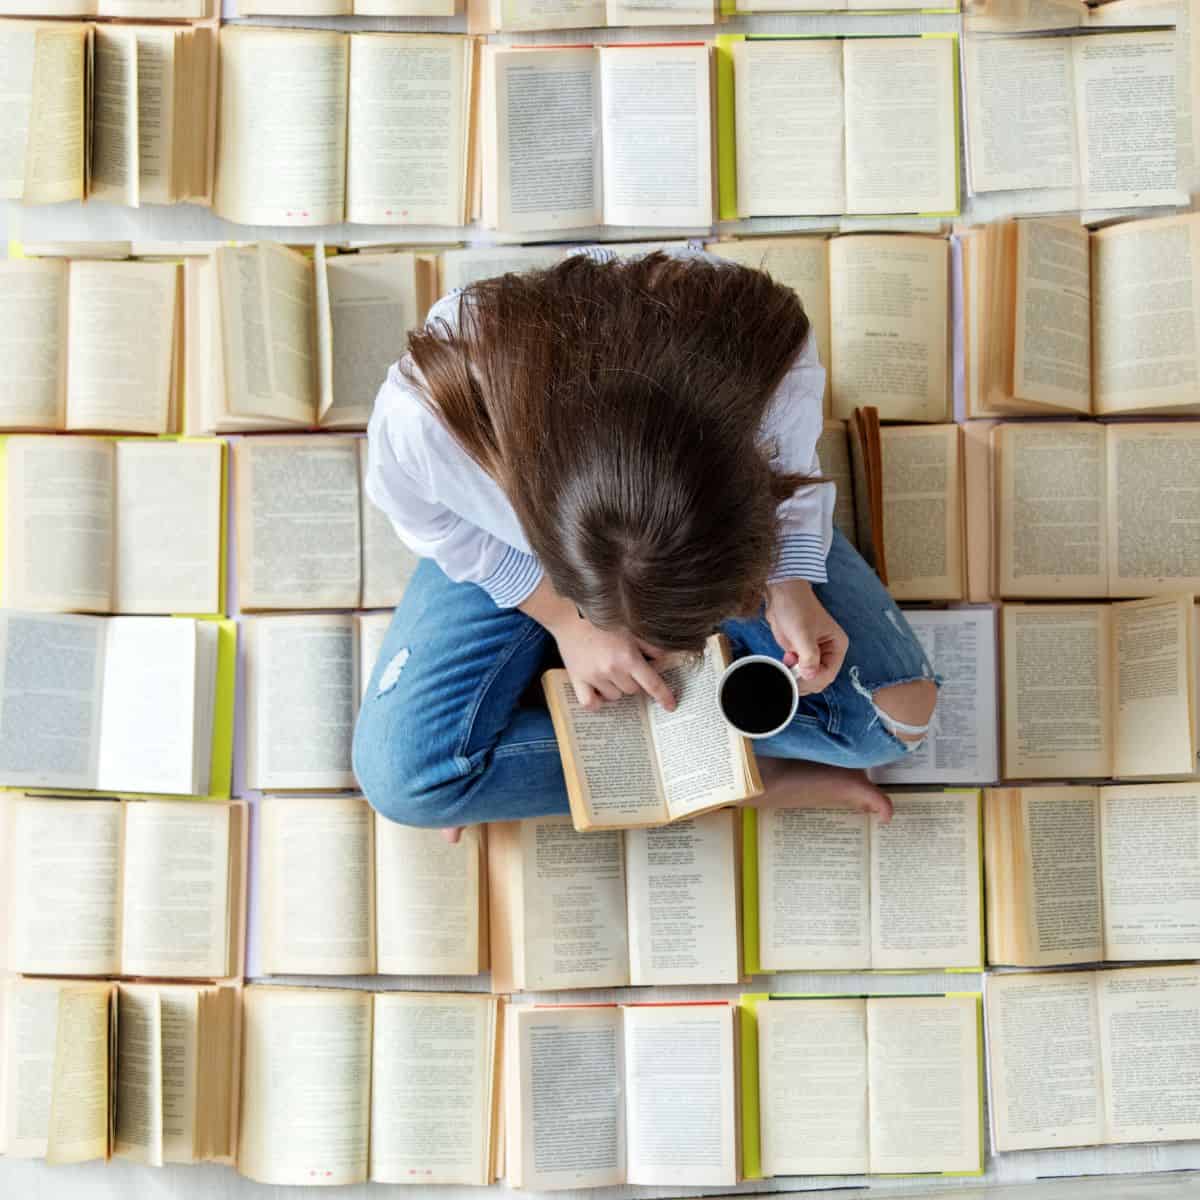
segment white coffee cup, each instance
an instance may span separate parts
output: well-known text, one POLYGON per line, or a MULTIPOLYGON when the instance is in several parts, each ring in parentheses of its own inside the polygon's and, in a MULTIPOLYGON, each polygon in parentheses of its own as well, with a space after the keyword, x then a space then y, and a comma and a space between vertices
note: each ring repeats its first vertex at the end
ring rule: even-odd
POLYGON ((737 659, 726 668, 719 681, 717 695, 719 708, 726 723, 746 737, 755 739, 773 736, 788 726, 796 714, 800 694, 795 673, 781 661, 768 655, 754 654, 737 659))

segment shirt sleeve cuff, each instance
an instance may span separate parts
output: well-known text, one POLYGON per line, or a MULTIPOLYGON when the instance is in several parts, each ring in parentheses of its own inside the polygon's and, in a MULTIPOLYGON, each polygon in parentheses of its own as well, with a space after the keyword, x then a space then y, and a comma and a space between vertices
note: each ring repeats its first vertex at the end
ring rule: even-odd
POLYGON ((783 536, 776 564, 767 581, 771 583, 798 578, 815 583, 825 583, 828 579, 826 567, 827 548, 823 536, 811 533, 788 533, 783 536))
POLYGON ((535 557, 509 546, 503 557, 489 576, 479 582, 479 586, 485 590, 499 608, 512 608, 518 606, 536 589, 544 574, 543 569, 535 557))

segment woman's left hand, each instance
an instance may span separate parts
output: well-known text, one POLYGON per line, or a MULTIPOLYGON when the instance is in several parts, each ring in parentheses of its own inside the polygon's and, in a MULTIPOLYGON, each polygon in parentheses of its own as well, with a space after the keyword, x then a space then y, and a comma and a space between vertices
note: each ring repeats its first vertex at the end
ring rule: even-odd
POLYGON ((802 579, 790 579, 768 585, 766 617, 774 637, 785 652, 784 665, 798 668, 795 673, 801 694, 813 694, 824 690, 837 677, 848 648, 847 635, 819 601, 810 583, 802 579))

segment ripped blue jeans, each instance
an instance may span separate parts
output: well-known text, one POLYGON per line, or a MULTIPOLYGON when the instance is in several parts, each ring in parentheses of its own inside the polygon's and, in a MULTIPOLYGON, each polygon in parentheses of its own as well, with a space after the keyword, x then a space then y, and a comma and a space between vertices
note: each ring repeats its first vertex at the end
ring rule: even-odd
MULTIPOLYGON (((393 619, 364 696, 354 737, 353 762, 359 783, 372 806, 385 817, 412 826, 444 827, 568 812, 568 803, 560 759, 548 711, 529 693, 554 654, 553 638, 520 610, 498 609, 483 590, 472 584, 451 582, 433 562, 422 561, 393 619)), ((919 735, 926 731, 882 719, 871 698, 882 687, 936 677, 917 638, 874 572, 841 535, 836 532, 827 562, 829 583, 814 585, 818 598, 849 636, 849 650, 836 680, 822 693, 803 697, 788 728, 754 744, 758 755, 854 767, 876 766, 898 759, 912 749, 895 734, 919 735)), ((762 613, 755 618, 722 623, 736 656, 754 653, 783 657, 762 613)))

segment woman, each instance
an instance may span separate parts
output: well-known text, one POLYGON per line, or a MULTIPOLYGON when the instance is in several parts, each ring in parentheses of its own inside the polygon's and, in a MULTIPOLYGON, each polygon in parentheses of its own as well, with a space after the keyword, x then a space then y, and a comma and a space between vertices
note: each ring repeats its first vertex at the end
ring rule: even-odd
POLYGON ((755 744, 766 792, 755 804, 842 806, 890 816, 890 805, 861 769, 900 758, 922 739, 936 703, 938 682, 908 624, 870 568, 832 527, 834 487, 817 479, 825 375, 800 300, 765 274, 693 252, 622 260, 575 254, 549 270, 488 280, 440 301, 380 390, 369 431, 368 494, 422 561, 396 613, 364 697, 355 737, 354 766, 365 795, 380 813, 401 823, 445 828, 451 841, 465 824, 569 811, 561 765, 548 712, 529 693, 556 647, 582 704, 595 706, 642 690, 670 709, 674 699, 653 665, 663 651, 696 649, 719 626, 738 654, 767 652, 796 667, 803 696, 790 727, 755 744))

